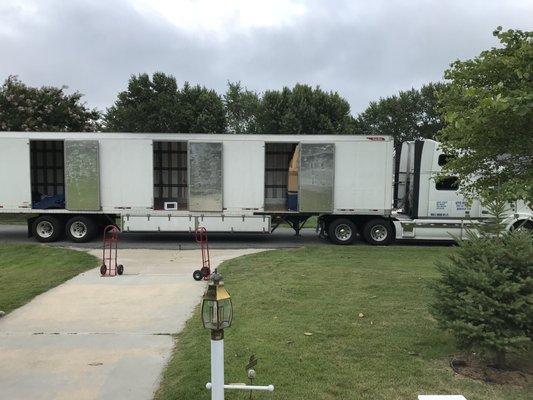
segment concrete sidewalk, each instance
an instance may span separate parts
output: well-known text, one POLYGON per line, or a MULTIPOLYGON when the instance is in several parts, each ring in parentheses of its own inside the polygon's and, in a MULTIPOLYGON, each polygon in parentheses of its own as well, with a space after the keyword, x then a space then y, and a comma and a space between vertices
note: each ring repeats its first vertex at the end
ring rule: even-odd
MULTIPOLYGON (((121 277, 101 278, 97 269, 88 271, 47 292, 0 320, 0 397, 8 399, 151 399, 163 368, 169 357, 174 343, 171 334, 179 332, 200 300, 206 284, 192 280, 192 272, 200 263, 200 251, 140 250, 120 250, 119 260, 125 267, 125 274, 121 277)), ((211 263, 213 267, 225 260, 262 250, 212 250, 211 263)), ((100 258, 100 252, 93 249, 92 254, 100 258)))

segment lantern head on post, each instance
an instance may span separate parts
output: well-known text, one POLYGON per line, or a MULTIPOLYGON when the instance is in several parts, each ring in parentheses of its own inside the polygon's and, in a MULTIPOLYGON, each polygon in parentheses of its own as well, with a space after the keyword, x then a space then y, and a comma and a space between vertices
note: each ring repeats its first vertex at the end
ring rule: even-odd
POLYGON ((221 275, 215 270, 211 277, 208 287, 204 294, 202 304, 201 314, 204 328, 211 330, 211 336, 212 340, 219 340, 223 339, 223 330, 231 326, 233 315, 232 302, 229 294, 224 287, 221 275))

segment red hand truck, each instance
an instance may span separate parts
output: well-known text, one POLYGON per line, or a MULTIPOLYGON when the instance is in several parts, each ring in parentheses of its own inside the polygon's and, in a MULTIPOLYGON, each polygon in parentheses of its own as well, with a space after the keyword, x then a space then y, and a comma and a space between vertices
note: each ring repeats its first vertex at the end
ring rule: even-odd
POLYGON ((111 276, 122 275, 124 270, 124 265, 118 264, 117 260, 118 246, 118 235, 120 232, 119 228, 113 225, 109 225, 104 229, 103 238, 103 249, 102 264, 100 268, 101 276, 111 276))
POLYGON ((201 269, 193 271, 193 277, 196 281, 205 280, 209 280, 211 275, 210 260, 209 248, 207 235, 207 231, 205 227, 198 227, 195 232, 195 236, 196 242, 200 245, 202 256, 202 265, 201 269))

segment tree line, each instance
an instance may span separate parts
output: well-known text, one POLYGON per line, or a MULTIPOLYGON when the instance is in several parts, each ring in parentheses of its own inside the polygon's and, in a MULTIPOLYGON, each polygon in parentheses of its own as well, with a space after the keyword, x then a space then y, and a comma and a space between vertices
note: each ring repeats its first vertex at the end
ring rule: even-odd
POLYGON ((174 76, 157 71, 151 76, 144 74, 130 76, 126 89, 118 94, 115 103, 104 112, 88 108, 82 101, 82 93, 67 94, 66 87, 31 87, 23 83, 15 76, 8 77, 0 89, 0 131, 79 131, 193 133, 260 134, 376 134, 393 136, 398 143, 417 138, 433 138, 443 125, 437 107, 436 94, 445 84, 430 84, 371 102, 368 108, 356 117, 352 116, 348 101, 336 92, 327 92, 320 88, 302 84, 259 93, 249 90, 239 82, 228 82, 226 93, 222 95, 211 89, 185 82, 180 88, 174 76))

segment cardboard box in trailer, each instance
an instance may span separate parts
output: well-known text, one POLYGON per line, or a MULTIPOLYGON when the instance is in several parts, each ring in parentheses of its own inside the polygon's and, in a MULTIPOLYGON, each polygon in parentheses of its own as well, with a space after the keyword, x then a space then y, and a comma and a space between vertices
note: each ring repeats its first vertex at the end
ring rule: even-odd
MULTIPOLYGON (((446 229, 466 226, 474 213, 464 213, 436 212, 461 202, 457 189, 442 190, 431 183, 432 175, 438 169, 439 149, 433 140, 407 144, 402 152, 397 187, 398 198, 393 200, 393 141, 385 136, 323 135, 231 135, 175 134, 1 132, 0 137, 0 212, 36 214, 28 223, 30 234, 40 241, 54 241, 65 235, 74 242, 89 241, 102 226, 116 221, 122 230, 128 232, 191 232, 201 225, 212 232, 239 232, 270 233, 284 220, 298 232, 309 216, 318 216, 318 232, 338 244, 351 244, 358 234, 373 244, 385 244, 396 238, 450 239, 446 229), (400 210, 393 210, 393 201, 404 204, 400 210)), ((527 220, 529 214, 517 209, 512 224, 527 220)))

